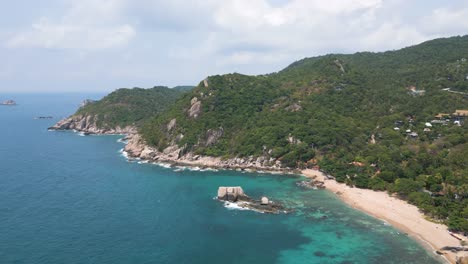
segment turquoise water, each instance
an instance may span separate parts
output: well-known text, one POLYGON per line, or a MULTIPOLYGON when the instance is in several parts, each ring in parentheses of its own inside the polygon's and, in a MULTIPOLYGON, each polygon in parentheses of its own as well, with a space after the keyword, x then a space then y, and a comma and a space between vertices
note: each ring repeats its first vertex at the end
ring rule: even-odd
POLYGON ((233 171, 204 172, 184 170, 179 172, 154 165, 129 162, 118 152, 123 146, 118 136, 83 136, 70 132, 49 132, 46 128, 62 117, 72 113, 80 100, 91 96, 80 94, 50 95, 0 95, 0 99, 15 99, 20 105, 13 107, 0 107, 0 263, 228 263, 439 263, 415 242, 381 221, 349 208, 327 191, 317 190, 303 190, 294 185, 301 177, 260 174, 245 174, 233 171), (266 195, 295 209, 291 214, 271 215, 225 208, 223 204, 213 199, 220 185, 240 185, 252 198, 266 195), (51 115, 57 118, 50 120, 33 120, 34 116, 51 115))

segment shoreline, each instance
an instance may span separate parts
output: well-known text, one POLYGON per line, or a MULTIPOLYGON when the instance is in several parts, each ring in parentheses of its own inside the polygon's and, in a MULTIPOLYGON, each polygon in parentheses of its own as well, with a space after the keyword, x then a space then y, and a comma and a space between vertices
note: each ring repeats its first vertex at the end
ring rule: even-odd
POLYGON ((460 246, 460 241, 450 235, 447 226, 428 221, 416 206, 410 204, 396 197, 391 196, 385 192, 381 192, 365 189, 353 188, 341 183, 339 183, 334 180, 328 180, 322 172, 315 170, 307 169, 302 171, 303 175, 309 178, 314 178, 323 179, 325 187, 336 195, 341 200, 353 208, 388 223, 397 229, 407 234, 432 254, 436 254, 444 259, 449 263, 456 263, 457 257, 466 256, 465 252, 456 253, 449 251, 443 251, 444 255, 439 255, 434 251, 439 251, 443 246, 460 246))
MULTIPOLYGON (((368 189, 353 188, 329 179, 321 171, 309 169, 302 170, 281 168, 277 166, 265 166, 254 161, 238 164, 237 158, 226 160, 220 158, 195 155, 191 154, 180 156, 180 149, 173 149, 169 152, 160 152, 144 144, 138 133, 112 133, 125 136, 121 139, 125 145, 123 152, 127 154, 127 159, 138 159, 149 163, 166 164, 173 166, 195 167, 217 169, 238 170, 248 172, 260 171, 264 173, 279 174, 297 174, 310 178, 314 178, 324 182, 324 185, 328 191, 333 192, 342 201, 353 208, 388 223, 409 236, 417 242, 431 254, 435 254, 437 259, 444 260, 448 263, 457 263, 457 257, 468 257, 467 251, 457 253, 449 251, 443 251, 443 255, 436 254, 442 247, 449 246, 460 247, 460 241, 450 235, 447 226, 428 221, 416 206, 409 204, 405 201, 389 195, 385 192, 379 192, 368 189)), ((110 133, 92 133, 94 134, 109 135, 110 133)))

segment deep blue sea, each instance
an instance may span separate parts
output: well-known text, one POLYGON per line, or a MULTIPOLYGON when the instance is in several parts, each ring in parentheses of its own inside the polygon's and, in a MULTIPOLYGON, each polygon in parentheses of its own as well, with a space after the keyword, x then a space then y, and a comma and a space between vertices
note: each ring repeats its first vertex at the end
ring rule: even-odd
POLYGON ((294 184, 302 177, 289 175, 250 174, 233 171, 179 171, 154 165, 127 161, 119 152, 124 144, 117 142, 120 136, 80 136, 76 133, 47 131, 47 127, 64 117, 74 112, 82 99, 101 97, 96 94, 0 94, 0 101, 13 98, 19 105, 10 107, 0 105, 0 263, 68 264, 79 263, 119 264, 146 263, 344 263, 439 263, 434 257, 406 235, 399 232, 383 222, 350 208, 337 199, 334 194, 324 190, 304 190, 294 184), (275 215, 226 208, 223 204, 213 199, 220 186, 242 186, 246 193, 255 198, 265 195, 295 209, 294 213, 275 215), (37 120, 33 117, 53 115, 54 119, 37 120))

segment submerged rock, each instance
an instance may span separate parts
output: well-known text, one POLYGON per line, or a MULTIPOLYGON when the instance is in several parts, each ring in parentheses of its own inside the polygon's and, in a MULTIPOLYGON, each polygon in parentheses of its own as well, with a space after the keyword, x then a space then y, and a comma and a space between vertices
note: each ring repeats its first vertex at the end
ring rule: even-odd
POLYGON ((323 181, 313 180, 305 180, 303 181, 297 182, 296 185, 303 188, 308 189, 325 189, 325 186, 323 181))

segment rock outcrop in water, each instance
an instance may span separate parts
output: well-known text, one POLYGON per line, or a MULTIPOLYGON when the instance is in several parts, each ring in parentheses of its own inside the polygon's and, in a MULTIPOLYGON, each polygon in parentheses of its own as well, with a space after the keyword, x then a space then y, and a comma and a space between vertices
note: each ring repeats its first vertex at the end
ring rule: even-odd
POLYGON ((275 214, 283 212, 283 213, 287 213, 288 211, 283 205, 270 201, 267 197, 263 197, 259 200, 255 200, 246 195, 243 190, 239 185, 234 187, 218 187, 217 199, 225 202, 236 203, 240 207, 264 213, 271 213, 275 214))
POLYGON ((246 200, 246 201, 250 200, 248 196, 244 193, 243 189, 239 186, 235 187, 219 187, 218 190, 218 199, 220 200, 232 202, 236 202, 239 200, 246 200))
POLYGON ((5 100, 7 101, 0 102, 0 105, 10 105, 8 106, 16 105, 16 102, 12 100, 5 100))

